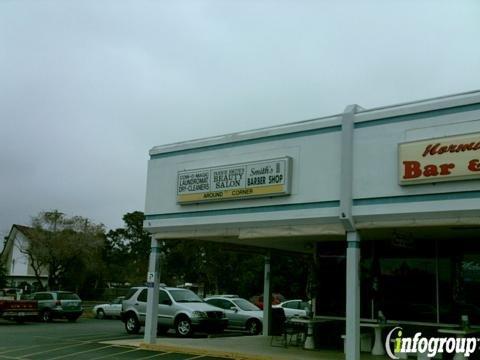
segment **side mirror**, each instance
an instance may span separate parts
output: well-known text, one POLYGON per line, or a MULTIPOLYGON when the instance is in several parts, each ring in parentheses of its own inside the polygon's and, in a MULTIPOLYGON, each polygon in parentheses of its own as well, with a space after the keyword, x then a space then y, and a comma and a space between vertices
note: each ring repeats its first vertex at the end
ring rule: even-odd
POLYGON ((172 305, 172 301, 170 300, 163 300, 161 304, 166 305, 172 305))
POLYGON ((230 311, 231 310, 235 312, 238 312, 238 310, 235 306, 231 306, 233 307, 230 307, 230 311))

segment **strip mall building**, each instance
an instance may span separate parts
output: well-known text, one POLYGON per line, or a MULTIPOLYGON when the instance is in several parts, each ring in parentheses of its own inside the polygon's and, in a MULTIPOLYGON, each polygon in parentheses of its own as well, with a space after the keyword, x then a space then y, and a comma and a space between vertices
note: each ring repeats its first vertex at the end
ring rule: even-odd
POLYGON ((348 106, 342 114, 279 126, 156 147, 151 150, 148 172, 145 228, 153 234, 153 247, 160 240, 176 238, 213 241, 294 252, 312 253, 317 282, 316 315, 346 317, 347 359, 358 359, 360 318, 374 318, 381 309, 387 318, 407 324, 458 324, 462 315, 469 315, 471 324, 480 324, 480 91, 373 109, 364 109, 356 105, 348 106))

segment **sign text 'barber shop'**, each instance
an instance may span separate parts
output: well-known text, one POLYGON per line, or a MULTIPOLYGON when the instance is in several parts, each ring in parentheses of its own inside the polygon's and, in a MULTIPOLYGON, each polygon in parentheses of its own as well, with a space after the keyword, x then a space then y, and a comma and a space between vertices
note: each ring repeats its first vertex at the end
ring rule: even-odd
POLYGON ((399 145, 399 173, 400 177, 399 181, 401 185, 406 185, 422 183, 431 183, 445 181, 476 179, 480 178, 480 133, 466 135, 447 137, 415 142, 403 143, 399 145))
POLYGON ((177 202, 181 204, 195 203, 212 201, 231 200, 260 197, 266 197, 286 195, 290 194, 290 183, 291 157, 282 158, 245 163, 192 170, 185 170, 177 173, 177 202))

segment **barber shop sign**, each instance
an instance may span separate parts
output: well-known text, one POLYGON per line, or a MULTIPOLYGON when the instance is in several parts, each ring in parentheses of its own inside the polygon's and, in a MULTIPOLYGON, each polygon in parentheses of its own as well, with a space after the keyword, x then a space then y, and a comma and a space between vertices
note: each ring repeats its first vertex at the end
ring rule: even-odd
POLYGON ((422 183, 432 183, 436 182, 475 179, 480 179, 480 133, 462 135, 411 142, 401 143, 398 148, 399 162, 399 181, 400 185, 410 185, 422 183))

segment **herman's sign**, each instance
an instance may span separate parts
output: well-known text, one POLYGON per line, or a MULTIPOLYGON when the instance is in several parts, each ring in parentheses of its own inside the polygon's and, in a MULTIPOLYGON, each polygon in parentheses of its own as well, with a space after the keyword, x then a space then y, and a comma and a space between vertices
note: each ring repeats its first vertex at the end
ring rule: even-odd
POLYGON ((445 181, 476 179, 480 179, 480 133, 473 134, 432 139, 422 141, 403 143, 399 145, 399 181, 401 185, 406 185, 422 183, 429 183, 445 181))
POLYGON ((177 203, 182 204, 216 201, 278 196, 290 194, 290 184, 291 162, 291 157, 284 157, 275 159, 198 169, 181 171, 177 173, 177 203))

